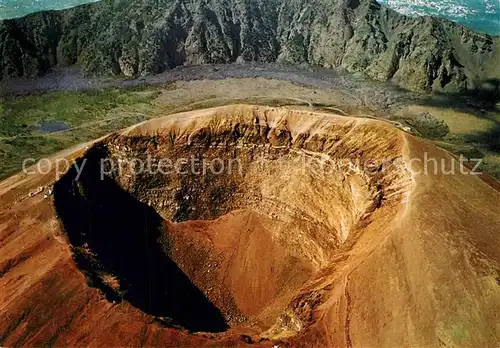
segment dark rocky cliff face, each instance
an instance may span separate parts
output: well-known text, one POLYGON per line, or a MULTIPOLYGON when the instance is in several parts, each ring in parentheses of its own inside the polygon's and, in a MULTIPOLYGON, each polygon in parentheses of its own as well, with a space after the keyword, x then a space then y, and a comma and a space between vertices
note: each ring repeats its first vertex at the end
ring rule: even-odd
POLYGON ((410 19, 369 0, 105 0, 104 2, 85 5, 67 10, 42 12, 22 18, 0 22, 0 78, 40 75, 56 66, 79 65, 89 75, 119 74, 129 76, 153 74, 185 64, 228 63, 238 61, 280 61, 294 63, 306 63, 327 67, 341 67, 352 72, 361 72, 377 80, 392 80, 403 87, 418 91, 440 91, 459 92, 481 88, 496 88, 500 77, 500 38, 477 33, 448 21, 428 17, 410 19))

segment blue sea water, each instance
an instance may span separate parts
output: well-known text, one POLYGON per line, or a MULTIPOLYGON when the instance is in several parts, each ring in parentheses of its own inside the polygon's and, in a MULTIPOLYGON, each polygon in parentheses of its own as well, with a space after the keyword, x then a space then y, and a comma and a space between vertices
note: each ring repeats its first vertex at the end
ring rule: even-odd
POLYGON ((500 0, 379 0, 380 3, 384 4, 401 13, 411 16, 419 16, 428 15, 438 17, 446 18, 481 32, 483 32, 495 35, 500 35, 500 0))
MULTIPOLYGON (((495 35, 500 35, 500 0, 378 0, 383 4, 387 5, 397 11, 410 16, 430 15, 449 19, 479 31, 495 35)), ((99 0, 0 0, 0 19, 10 18, 23 16, 29 13, 35 12, 46 9, 59 9, 72 7, 80 4, 97 1, 99 0)))
POLYGON ((0 0, 0 20, 3 19, 14 18, 23 16, 27 14, 44 10, 61 9, 70 8, 82 4, 100 1, 98 0, 0 0))

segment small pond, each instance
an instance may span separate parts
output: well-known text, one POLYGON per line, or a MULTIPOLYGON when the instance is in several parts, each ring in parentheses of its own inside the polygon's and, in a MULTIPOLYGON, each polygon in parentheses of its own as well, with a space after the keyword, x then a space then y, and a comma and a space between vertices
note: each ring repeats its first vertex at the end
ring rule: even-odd
POLYGON ((46 122, 42 122, 39 127, 39 131, 47 133, 57 132, 69 129, 69 126, 63 121, 50 121, 46 122))

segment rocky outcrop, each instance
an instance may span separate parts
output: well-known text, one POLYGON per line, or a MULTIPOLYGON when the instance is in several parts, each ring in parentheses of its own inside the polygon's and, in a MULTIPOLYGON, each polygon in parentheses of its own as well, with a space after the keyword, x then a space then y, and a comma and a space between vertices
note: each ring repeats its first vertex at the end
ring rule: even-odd
POLYGON ((118 1, 106 0, 102 2, 84 5, 67 10, 42 12, 22 18, 0 22, 0 78, 39 75, 56 66, 79 65, 90 75, 119 75, 132 76, 154 74, 180 65, 252 61, 304 63, 326 67, 339 67, 351 72, 361 72, 374 79, 384 81, 391 80, 403 87, 418 91, 440 91, 459 92, 481 88, 498 88, 500 51, 500 38, 477 33, 448 21, 429 17, 411 19, 369 0, 194 0, 189 2, 177 0, 148 0, 118 1))

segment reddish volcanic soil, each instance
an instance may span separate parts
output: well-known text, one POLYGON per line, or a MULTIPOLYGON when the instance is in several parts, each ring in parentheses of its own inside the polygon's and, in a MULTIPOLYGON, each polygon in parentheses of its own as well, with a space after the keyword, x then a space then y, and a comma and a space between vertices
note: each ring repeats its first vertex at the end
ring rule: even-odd
POLYGON ((356 347, 377 346, 500 346, 500 192, 459 166, 450 154, 379 121, 277 108, 236 105, 180 114, 152 120, 54 156, 69 159, 76 164, 58 179, 53 170, 46 174, 18 174, 0 183, 0 345, 5 346, 258 346, 356 347), (179 162, 168 173, 137 171, 131 159, 156 162, 164 158, 179 162), (423 165, 424 157, 457 169, 451 176, 423 165), (193 170, 189 158, 216 164, 206 171, 193 170), (101 178, 101 163, 108 163, 101 178))

